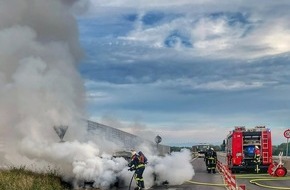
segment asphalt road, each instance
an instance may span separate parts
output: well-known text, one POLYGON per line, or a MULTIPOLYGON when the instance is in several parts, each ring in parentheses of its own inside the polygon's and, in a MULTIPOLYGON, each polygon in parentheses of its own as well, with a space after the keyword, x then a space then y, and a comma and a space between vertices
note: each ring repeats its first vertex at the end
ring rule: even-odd
POLYGON ((192 161, 193 166, 195 171, 195 175, 193 177, 191 181, 184 183, 186 184, 181 185, 181 190, 183 186, 184 187, 188 187, 188 189, 192 189, 193 190, 197 189, 202 190, 217 190, 226 189, 224 183, 222 176, 217 172, 216 174, 211 174, 207 173, 206 167, 204 162, 203 158, 197 158, 192 161))

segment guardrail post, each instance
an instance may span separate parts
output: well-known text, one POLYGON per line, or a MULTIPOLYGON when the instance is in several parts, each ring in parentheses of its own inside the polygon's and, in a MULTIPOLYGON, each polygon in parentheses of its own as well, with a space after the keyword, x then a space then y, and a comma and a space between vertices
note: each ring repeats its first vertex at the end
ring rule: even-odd
POLYGON ((246 190, 246 185, 244 184, 240 184, 239 189, 240 190, 246 190))

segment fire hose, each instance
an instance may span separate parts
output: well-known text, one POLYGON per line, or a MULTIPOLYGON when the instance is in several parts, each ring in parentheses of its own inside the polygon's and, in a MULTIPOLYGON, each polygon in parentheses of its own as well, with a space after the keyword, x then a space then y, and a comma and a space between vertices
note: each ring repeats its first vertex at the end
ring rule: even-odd
POLYGON ((262 187, 268 188, 271 189, 286 190, 290 190, 290 187, 286 187, 276 186, 265 185, 258 182, 267 181, 277 181, 282 180, 280 181, 286 180, 290 180, 290 177, 281 177, 277 178, 269 177, 269 175, 267 174, 257 176, 256 174, 253 175, 249 174, 247 175, 236 175, 236 178, 245 179, 252 179, 249 182, 252 184, 262 187))
MULTIPOLYGON (((133 172, 133 175, 132 175, 128 189, 129 190, 131 189, 132 182, 135 174, 135 172, 133 172)), ((131 167, 127 170, 130 171, 136 171, 134 167, 131 167)))
POLYGON ((132 189, 131 188, 132 181, 134 177, 135 173, 136 172, 134 172, 131 178, 128 190, 132 189))

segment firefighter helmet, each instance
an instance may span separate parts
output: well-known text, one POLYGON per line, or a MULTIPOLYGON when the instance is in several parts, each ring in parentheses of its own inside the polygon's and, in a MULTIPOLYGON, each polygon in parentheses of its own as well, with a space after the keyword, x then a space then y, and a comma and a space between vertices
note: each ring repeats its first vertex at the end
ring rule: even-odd
POLYGON ((131 152, 132 156, 138 153, 134 150, 131 150, 131 152))

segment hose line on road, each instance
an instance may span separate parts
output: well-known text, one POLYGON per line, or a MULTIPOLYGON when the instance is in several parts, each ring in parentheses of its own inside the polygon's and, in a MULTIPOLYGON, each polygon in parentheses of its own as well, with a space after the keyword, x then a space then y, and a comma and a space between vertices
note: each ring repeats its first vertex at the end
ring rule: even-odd
POLYGON ((266 185, 256 182, 259 181, 270 181, 285 180, 289 180, 289 178, 285 179, 278 179, 280 178, 276 179, 274 178, 270 179, 270 178, 268 179, 256 179, 250 180, 250 183, 254 184, 261 187, 265 187, 271 189, 286 190, 290 190, 290 187, 273 186, 266 185))
POLYGON ((272 177, 268 175, 270 174, 235 174, 236 178, 261 178, 265 177, 269 178, 272 177))
POLYGON ((239 175, 236 175, 235 174, 236 178, 243 179, 273 179, 275 178, 271 177, 267 174, 257 174, 259 175, 255 174, 243 174, 239 175))
POLYGON ((218 184, 212 183, 198 182, 190 180, 186 181, 186 182, 198 185, 213 186, 225 187, 227 185, 225 184, 218 184))
POLYGON ((290 177, 279 177, 273 178, 275 177, 269 177, 269 175, 268 174, 260 175, 250 174, 248 175, 236 175, 236 178, 245 179, 253 179, 249 181, 250 183, 258 186, 267 188, 271 189, 286 190, 290 190, 290 187, 273 186, 267 185, 265 185, 258 182, 263 181, 277 181, 290 180, 290 177))

